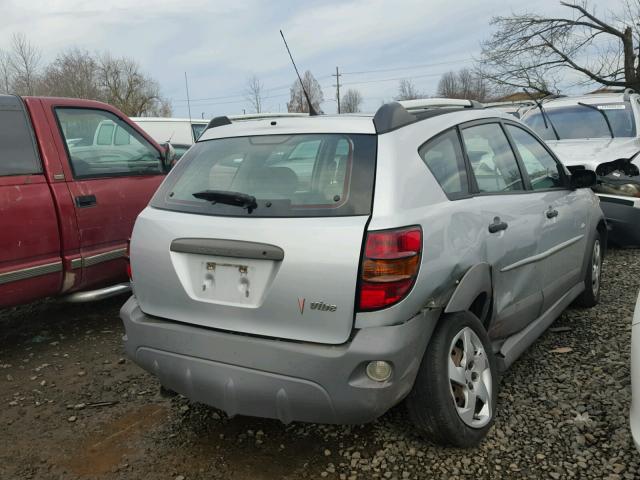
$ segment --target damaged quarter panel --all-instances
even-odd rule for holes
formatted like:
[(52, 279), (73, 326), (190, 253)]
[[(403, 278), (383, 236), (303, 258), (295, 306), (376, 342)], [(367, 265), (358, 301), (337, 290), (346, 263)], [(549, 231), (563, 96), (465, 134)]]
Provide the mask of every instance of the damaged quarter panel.
[[(492, 335), (503, 336), (522, 328), (538, 315), (542, 306), (541, 283), (542, 268), (534, 262), (500, 272), (506, 267), (517, 264), (539, 253), (539, 238), (543, 229), (544, 201), (534, 199), (542, 194), (530, 192), (478, 196), (449, 200), (414, 148), (407, 147), (418, 144), (455, 125), (455, 120), (442, 117), (404, 128), (393, 135), (380, 135), (375, 199), (372, 218), (368, 230), (379, 230), (394, 226), (415, 224), (419, 218), (424, 240), (420, 271), (413, 291), (403, 302), (379, 312), (359, 312), (356, 317), (356, 328), (400, 323), (424, 308), (443, 310), (461, 279), (472, 266), (486, 262), (493, 267), (494, 294), (496, 323), (491, 331)], [(490, 233), (488, 227), (498, 216), (510, 226), (507, 231)]]

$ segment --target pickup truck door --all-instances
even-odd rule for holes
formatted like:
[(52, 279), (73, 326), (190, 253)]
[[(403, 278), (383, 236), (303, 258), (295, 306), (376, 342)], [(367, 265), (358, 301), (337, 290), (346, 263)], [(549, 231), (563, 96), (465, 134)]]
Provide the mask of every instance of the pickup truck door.
[(583, 262), (587, 239), (588, 211), (588, 199), (584, 191), (568, 189), (568, 180), (561, 165), (544, 145), (530, 133), (518, 125), (507, 123), (505, 127), (526, 172), (531, 189), (537, 192), (543, 202), (538, 213), (544, 225), (540, 236), (541, 263), (543, 272), (543, 312), (552, 306), (575, 285), (581, 281)]
[(36, 299), (57, 294), (62, 286), (63, 269), (57, 216), (48, 182), (45, 176), (29, 118), (20, 97), (0, 95), (0, 307), (27, 303)]
[(74, 205), (79, 233), (82, 268), (82, 289), (93, 288), (126, 280), (126, 246), (137, 216), (147, 204), (164, 177), (164, 169), (160, 147), (117, 111), (103, 106), (88, 109), (86, 105), (66, 104), (53, 100), (50, 109), (53, 126), (61, 134), (55, 135), (59, 153), (63, 161), (67, 183)]

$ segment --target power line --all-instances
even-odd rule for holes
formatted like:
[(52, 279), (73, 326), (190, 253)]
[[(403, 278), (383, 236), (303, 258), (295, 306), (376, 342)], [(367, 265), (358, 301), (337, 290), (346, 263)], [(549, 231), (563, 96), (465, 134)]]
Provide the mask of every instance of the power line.
[[(214, 97), (210, 97), (194, 99), (192, 97), (191, 102), (207, 101), (214, 100), (223, 100), (231, 98), (242, 97), (246, 96), (244, 92), (240, 92), (222, 96)], [(265, 92), (271, 92), (285, 90), (289, 90), (292, 84), (287, 84), (279, 86), (270, 88), (262, 90)], [(317, 77), (316, 80), (322, 80), (330, 78), (335, 75), (324, 75), (326, 76)], [(186, 99), (173, 99), (172, 102), (175, 103), (186, 103)]]
[(405, 79), (409, 80), (413, 79), (440, 76), (447, 72), (440, 72), (438, 73), (434, 73), (418, 75), (410, 76), (404, 76), (391, 78), (370, 80), (350, 82), (343, 82), (343, 85), (355, 85), (375, 83), (380, 83), (390, 81), (396, 81)]
[(446, 65), (450, 64), (461, 63), (473, 60), (470, 56), (469, 58), (435, 63), (417, 65), (401, 67), (397, 67), (381, 69), (367, 70), (351, 72), (342, 72), (343, 75), (353, 75), (369, 73), (387, 72), (394, 71), (406, 70), (423, 68), (435, 66)]
[[(470, 56), (466, 58), (442, 62), (422, 64), (418, 65), (398, 67), (348, 72), (341, 71), (339, 75), (353, 75), (399, 71), (406, 70), (412, 70), (437, 66), (462, 63), (473, 60)], [(239, 92), (222, 96), (191, 99), (192, 103), (204, 101), (226, 100), (233, 98), (244, 98), (244, 92)], [(415, 78), (420, 78), (428, 76), (433, 76), (442, 75), (442, 73), (430, 74), (418, 76), (404, 77), (398, 77), (391, 79), (374, 80), (345, 83), (341, 85), (352, 85), (368, 83), (372, 83)], [(290, 84), (274, 87), (263, 90), (266, 92), (274, 92), (290, 89)], [(317, 77), (317, 81), (337, 76), (335, 74), (325, 75), (326, 76)], [(171, 103), (186, 103), (187, 99), (174, 99)], [(333, 88), (335, 85), (331, 85)]]
[[(210, 106), (236, 104), (244, 102), (244, 94), (230, 95), (215, 97), (211, 97), (199, 99), (191, 99), (190, 102), (199, 106)], [(410, 80), (415, 79), (442, 76), (445, 72), (438, 72), (425, 74), (378, 79), (346, 82), (341, 82), (339, 86), (373, 84), (393, 81), (397, 81), (405, 79)], [(262, 99), (269, 99), (281, 97), (288, 95), (288, 92), (266, 96)], [(265, 89), (264, 92), (273, 92), (281, 90), (287, 90), (291, 87), (284, 87)], [(321, 85), (322, 89), (336, 88), (337, 84), (331, 84), (329, 85)], [(319, 78), (335, 77), (337, 74), (333, 74)], [(173, 100), (172, 103), (184, 102), (181, 100)], [(341, 76), (347, 73), (337, 72)], [(231, 100), (238, 97), (240, 97), (236, 100)], [(218, 100), (225, 100), (223, 101), (216, 101)]]

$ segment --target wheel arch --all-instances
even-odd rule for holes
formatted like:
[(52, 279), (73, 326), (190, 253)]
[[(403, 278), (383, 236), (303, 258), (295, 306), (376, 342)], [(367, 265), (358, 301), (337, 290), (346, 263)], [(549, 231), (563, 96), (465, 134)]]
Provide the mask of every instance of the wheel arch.
[(473, 313), (481, 322), (486, 328), (490, 317), (489, 313), (492, 299), (492, 285), (491, 268), (488, 263), (482, 262), (470, 267), (459, 282), (443, 311), (444, 314), (465, 311)]
[(600, 218), (596, 227), (596, 230), (600, 233), (601, 241), (603, 249), (602, 256), (606, 255), (606, 251), (608, 246), (608, 227), (605, 218)]

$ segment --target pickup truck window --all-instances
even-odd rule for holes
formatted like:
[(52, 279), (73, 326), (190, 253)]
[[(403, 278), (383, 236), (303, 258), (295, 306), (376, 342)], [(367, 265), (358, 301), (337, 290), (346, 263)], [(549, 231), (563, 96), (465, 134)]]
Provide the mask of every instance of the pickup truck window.
[(160, 153), (137, 132), (115, 115), (103, 110), (79, 108), (56, 108), (56, 115), (64, 138), (75, 178), (95, 178), (111, 176), (159, 174), (163, 172)]
[(1, 148), (0, 159), (0, 176), (6, 176), (36, 174), (42, 171), (33, 138), (30, 125), (23, 107), (18, 98), (11, 96), (0, 99), (0, 144)]

